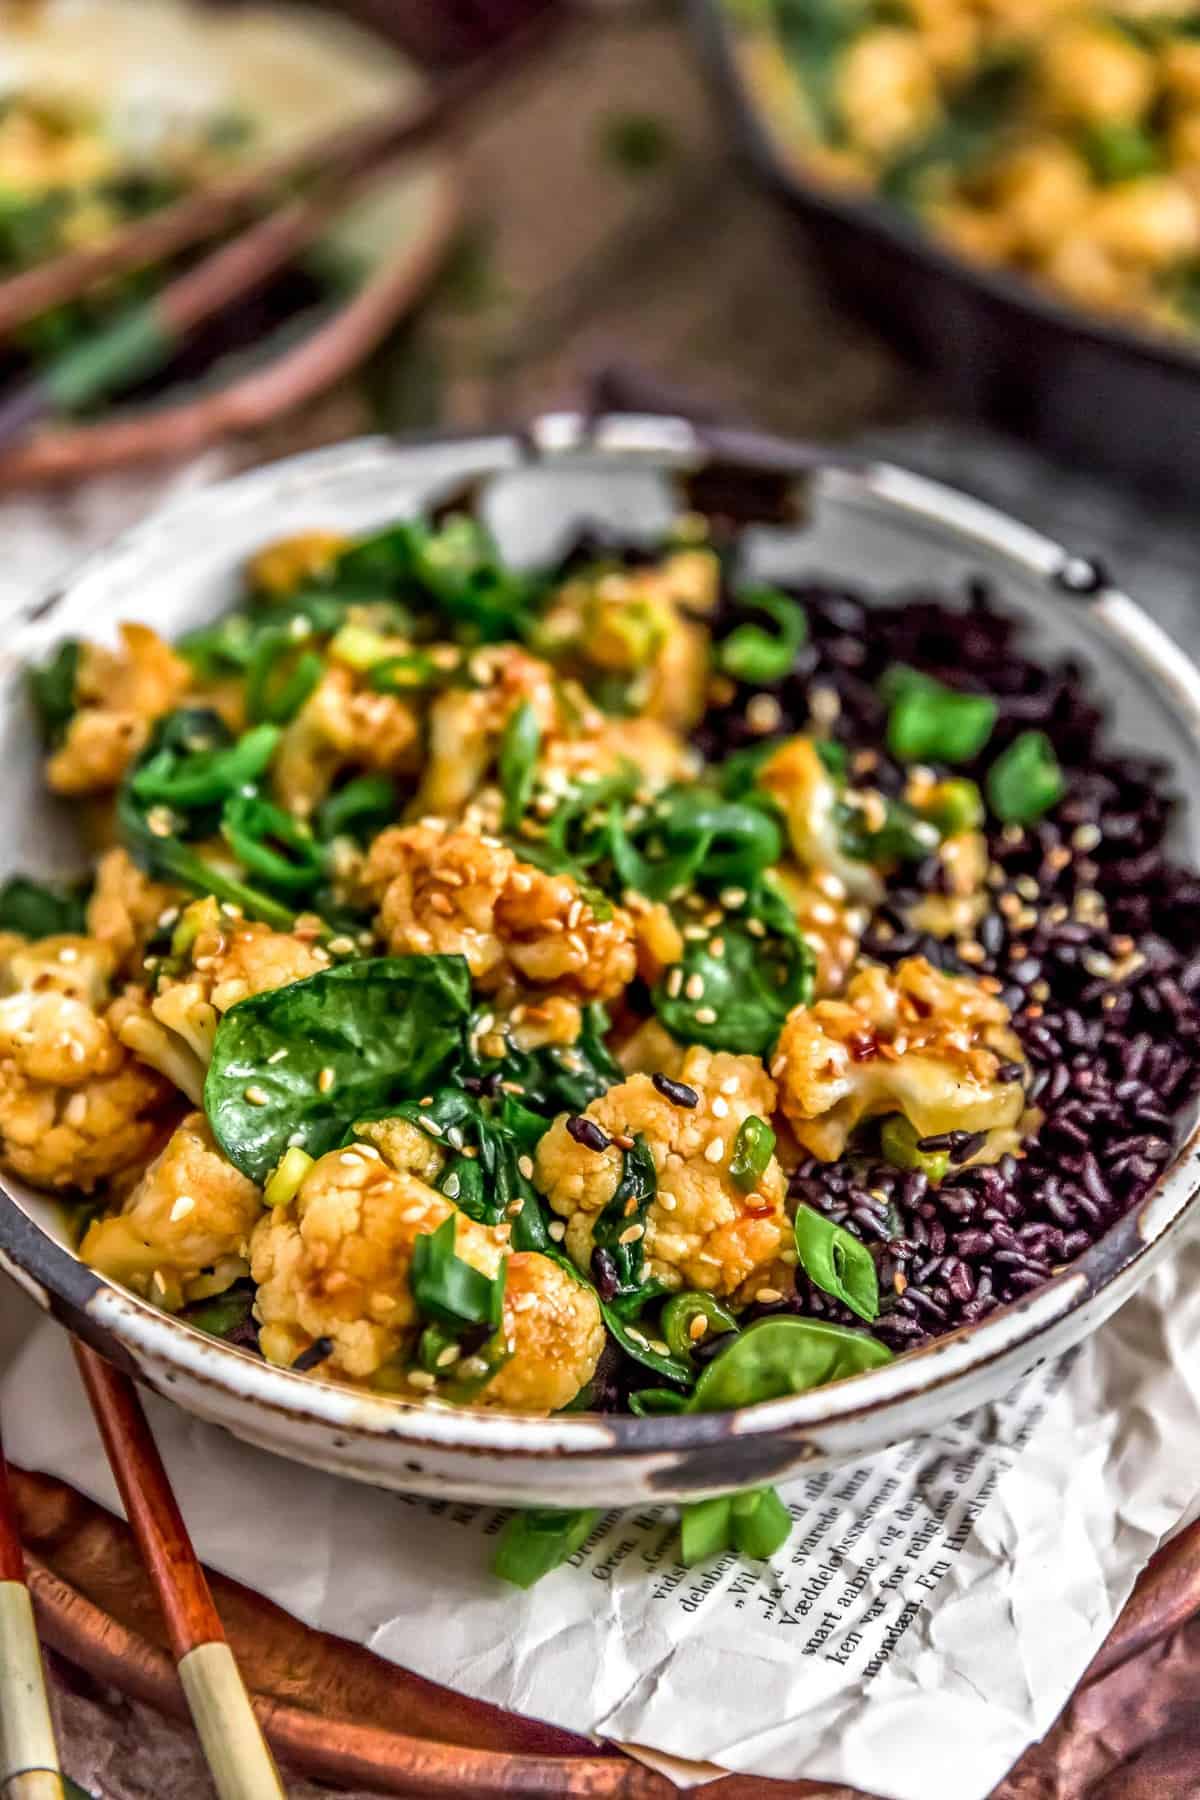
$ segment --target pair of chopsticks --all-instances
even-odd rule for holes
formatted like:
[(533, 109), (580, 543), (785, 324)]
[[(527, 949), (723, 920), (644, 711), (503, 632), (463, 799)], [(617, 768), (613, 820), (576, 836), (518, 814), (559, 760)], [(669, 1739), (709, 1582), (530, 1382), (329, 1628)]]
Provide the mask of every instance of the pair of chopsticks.
[(398, 160), (460, 121), (470, 104), (480, 98), (547, 33), (550, 14), (540, 15), (484, 56), (439, 81), (405, 114), (388, 113), (301, 144), (247, 173), (184, 198), (136, 222), (93, 249), (71, 252), (0, 282), (0, 341), (41, 313), (78, 297), (101, 281), (163, 261), (249, 218), (252, 223), (148, 300), (126, 309), (80, 344), (56, 356), (44, 370), (0, 393), (0, 451), (19, 441), (42, 419), (87, 408), (163, 368), (199, 326), (262, 286), (319, 237), (333, 218), (372, 183), (391, 173)]
[[(158, 1596), (181, 1683), (220, 1800), (284, 1800), (284, 1793), (143, 1410), (131, 1381), (76, 1339), (76, 1359), (135, 1540)], [(0, 1795), (5, 1800), (66, 1800), (69, 1791), (60, 1770), (16, 1518), (0, 1448)]]

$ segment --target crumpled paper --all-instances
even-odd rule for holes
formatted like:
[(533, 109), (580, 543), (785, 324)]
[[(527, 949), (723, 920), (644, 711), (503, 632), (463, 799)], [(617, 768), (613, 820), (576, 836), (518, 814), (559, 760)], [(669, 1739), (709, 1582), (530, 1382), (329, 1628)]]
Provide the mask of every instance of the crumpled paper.
[[(1075, 1351), (1039, 1369), (1008, 1395), (940, 1432), (843, 1469), (818, 1472), (786, 1492), (796, 1523), (789, 1544), (767, 1565), (727, 1557), (690, 1571), (676, 1563), (673, 1513), (667, 1507), (605, 1516), (574, 1561), (523, 1594), (490, 1577), (487, 1562), (505, 1512), (389, 1494), (285, 1463), (155, 1400), (150, 1408), (154, 1430), (202, 1558), (315, 1626), (354, 1640), (428, 1678), (564, 1727), (744, 1773), (843, 1782), (894, 1800), (983, 1800), (1025, 1748), (1046, 1732), (1108, 1632), (1150, 1554), (1200, 1503), (1200, 1239), (1196, 1234), (1119, 1314)], [(59, 1476), (116, 1510), (116, 1496), (63, 1333), (44, 1320), (19, 1348), (0, 1379), (0, 1409), (12, 1458)]]

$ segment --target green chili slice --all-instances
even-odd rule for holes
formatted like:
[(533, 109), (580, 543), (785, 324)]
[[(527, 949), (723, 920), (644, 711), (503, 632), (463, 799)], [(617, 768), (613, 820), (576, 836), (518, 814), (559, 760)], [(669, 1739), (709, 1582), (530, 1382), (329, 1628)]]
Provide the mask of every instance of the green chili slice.
[(245, 695), (247, 716), (254, 723), (286, 724), (295, 716), (320, 681), (323, 671), (322, 659), (314, 650), (304, 650), (296, 657), (297, 637), (286, 627), (275, 627), (264, 630), (255, 645), (247, 666)]
[(501, 1532), (491, 1565), (493, 1574), (525, 1590), (564, 1563), (582, 1547), (600, 1517), (599, 1509), (560, 1510), (556, 1509), (532, 1509), (510, 1517)]
[(992, 765), (987, 777), (987, 796), (993, 812), (1002, 822), (1023, 825), (1034, 823), (1061, 799), (1065, 790), (1065, 782), (1052, 745), (1043, 732), (1027, 731), (1016, 738)]
[(981, 751), (991, 735), (997, 716), (997, 704), (988, 696), (960, 692), (913, 670), (896, 671), (888, 687), (894, 693), (888, 718), (887, 741), (892, 754), (903, 761), (932, 761), (954, 763), (968, 761)]
[(133, 794), (141, 801), (185, 810), (223, 800), (243, 786), (253, 783), (269, 764), (280, 736), (277, 726), (264, 723), (243, 734), (235, 743), (189, 751), (163, 747), (135, 770), (130, 785)]
[(758, 685), (778, 682), (789, 674), (808, 636), (807, 618), (802, 604), (773, 589), (764, 587), (744, 590), (737, 597), (739, 606), (749, 608), (766, 615), (776, 627), (772, 632), (753, 622), (741, 623), (715, 648), (717, 667), (737, 680)]
[(324, 855), (309, 830), (282, 809), (254, 794), (236, 794), (226, 802), (221, 818), (221, 833), (245, 869), (288, 893), (305, 893), (320, 881), (324, 868)]
[(743, 1191), (751, 1192), (767, 1167), (775, 1148), (776, 1134), (767, 1122), (752, 1113), (742, 1122), (735, 1137), (730, 1166), (730, 1176)]
[(866, 1246), (855, 1236), (803, 1202), (797, 1210), (794, 1226), (795, 1243), (802, 1267), (815, 1285), (839, 1300), (868, 1323), (873, 1323), (879, 1315), (878, 1279), (874, 1260)]
[[(696, 1344), (738, 1329), (738, 1322), (731, 1312), (709, 1293), (690, 1291), (672, 1296), (665, 1304), (660, 1317), (661, 1334), (673, 1356), (690, 1363)], [(704, 1320), (705, 1330), (692, 1337), (692, 1327), (697, 1318)]]
[(922, 1172), (934, 1186), (943, 1180), (950, 1166), (948, 1152), (925, 1152), (918, 1148), (919, 1134), (905, 1115), (897, 1114), (888, 1117), (882, 1125), (880, 1141), (883, 1157), (894, 1167), (913, 1172)]

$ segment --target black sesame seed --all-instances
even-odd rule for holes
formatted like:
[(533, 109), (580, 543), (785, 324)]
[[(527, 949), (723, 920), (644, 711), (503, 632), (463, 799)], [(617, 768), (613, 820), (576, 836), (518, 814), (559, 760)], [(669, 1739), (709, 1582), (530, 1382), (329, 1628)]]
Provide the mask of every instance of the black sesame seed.
[(307, 1372), (326, 1360), (332, 1355), (334, 1348), (333, 1340), (325, 1336), (317, 1338), (295, 1358), (291, 1366), (296, 1371)]
[(652, 1084), (661, 1095), (674, 1105), (689, 1108), (695, 1108), (700, 1100), (696, 1090), (686, 1084), (675, 1081), (661, 1073), (654, 1073), (651, 1077)]
[(574, 1115), (567, 1119), (566, 1128), (568, 1133), (576, 1142), (594, 1152), (601, 1153), (610, 1146), (611, 1140), (608, 1134), (594, 1121), (583, 1115)]

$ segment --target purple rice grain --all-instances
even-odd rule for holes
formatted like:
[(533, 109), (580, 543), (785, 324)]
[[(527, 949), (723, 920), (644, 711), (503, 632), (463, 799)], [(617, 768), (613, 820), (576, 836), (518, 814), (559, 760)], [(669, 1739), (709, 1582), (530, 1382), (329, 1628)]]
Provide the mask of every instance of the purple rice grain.
[[(867, 748), (877, 754), (872, 780), (887, 794), (901, 793), (905, 774), (882, 750), (887, 715), (875, 687), (885, 668), (899, 662), (997, 701), (997, 726), (980, 761), (954, 770), (981, 783), (987, 766), (1024, 729), (1045, 731), (1064, 771), (1067, 791), (1053, 812), (1030, 829), (987, 828), (989, 858), (1000, 874), (994, 900), (1036, 884), (1032, 924), (1018, 929), (996, 908), (975, 931), (983, 957), (969, 972), (995, 978), (1032, 1071), (1027, 1098), (1044, 1116), (1024, 1155), (990, 1168), (959, 1168), (939, 1190), (860, 1153), (826, 1165), (809, 1158), (796, 1169), (790, 1190), (874, 1246), (882, 1292), (878, 1334), (899, 1351), (1023, 1295), (1087, 1249), (1124, 1213), (1140, 1204), (1172, 1152), (1179, 1114), (1200, 1084), (1200, 873), (1171, 863), (1163, 845), (1174, 801), (1162, 762), (1113, 750), (1102, 737), (1103, 714), (1076, 658), (1042, 666), (1021, 653), (1017, 622), (994, 607), (986, 581), (974, 580), (965, 613), (924, 592), (867, 610), (857, 596), (812, 583), (791, 590), (806, 608), (810, 636), (802, 666), (772, 689), (781, 709), (779, 736), (806, 728), (811, 685), (832, 689), (840, 705), (833, 733), (850, 754)], [(922, 886), (910, 867), (897, 880), (861, 942), (864, 954), (887, 965), (920, 954), (948, 972), (968, 972), (953, 946), (908, 927), (901, 910)], [(762, 740), (746, 719), (747, 688), (739, 688), (728, 704), (709, 710), (696, 741), (714, 759)], [(755, 1314), (784, 1311), (858, 1323), (798, 1270), (795, 1293)], [(731, 586), (717, 620), (718, 635), (740, 621)], [(1001, 1069), (1002, 1080), (1025, 1079), (1028, 1072), (1015, 1062)]]

